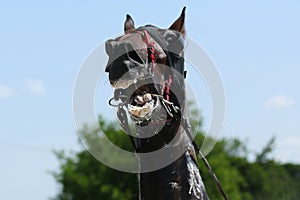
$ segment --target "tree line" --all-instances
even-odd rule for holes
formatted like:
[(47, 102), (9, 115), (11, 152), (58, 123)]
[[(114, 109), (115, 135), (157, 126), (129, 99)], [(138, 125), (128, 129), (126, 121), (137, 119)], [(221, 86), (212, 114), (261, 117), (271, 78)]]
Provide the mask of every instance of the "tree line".
[[(220, 181), (226, 193), (231, 200), (300, 200), (300, 165), (279, 163), (270, 156), (274, 149), (275, 139), (273, 136), (260, 151), (256, 152), (254, 160), (249, 161), (249, 152), (246, 143), (236, 138), (225, 138), (217, 142), (212, 151), (208, 154), (207, 158)], [(51, 173), (60, 186), (60, 190), (56, 196), (51, 198), (58, 200), (126, 200), (138, 200), (138, 184), (137, 175), (118, 171), (110, 168), (101, 163), (96, 159), (86, 150), (75, 153), (68, 153), (62, 150), (55, 152), (60, 164), (59, 169)], [(99, 122), (106, 135), (110, 140), (123, 149), (132, 150), (128, 136), (117, 127), (116, 122), (109, 122), (101, 117), (99, 117)], [(199, 160), (200, 173), (204, 182), (209, 195), (212, 200), (221, 200), (222, 197), (201, 160)], [(101, 140), (101, 135), (98, 127), (87, 127), (83, 130), (87, 139), (92, 140)], [(198, 144), (201, 144), (204, 138), (204, 134), (199, 130), (195, 139)], [(196, 121), (191, 121), (193, 127), (196, 127)], [(198, 112), (192, 114), (198, 115)]]

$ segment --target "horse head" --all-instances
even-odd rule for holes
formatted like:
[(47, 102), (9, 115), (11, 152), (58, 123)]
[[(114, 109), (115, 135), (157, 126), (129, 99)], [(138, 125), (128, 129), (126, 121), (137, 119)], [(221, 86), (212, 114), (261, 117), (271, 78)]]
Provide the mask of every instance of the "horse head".
[(184, 68), (184, 61), (183, 56), (185, 32), (184, 22), (185, 14), (185, 8), (183, 8), (180, 17), (167, 29), (163, 29), (150, 25), (135, 28), (134, 22), (130, 15), (127, 15), (124, 25), (124, 34), (114, 39), (107, 40), (105, 44), (106, 52), (109, 57), (105, 72), (109, 73), (109, 81), (111, 85), (115, 90), (115, 100), (121, 99), (127, 107), (129, 113), (132, 119), (139, 124), (147, 124), (156, 120), (168, 120), (172, 114), (169, 107), (164, 104), (171, 103), (173, 108), (182, 109), (184, 104), (183, 82)]

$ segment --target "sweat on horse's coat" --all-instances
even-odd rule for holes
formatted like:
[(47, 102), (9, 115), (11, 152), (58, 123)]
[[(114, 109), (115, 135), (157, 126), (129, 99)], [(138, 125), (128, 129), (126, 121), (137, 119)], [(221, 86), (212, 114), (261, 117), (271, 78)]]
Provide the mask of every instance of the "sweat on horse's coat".
[(198, 167), (192, 159), (190, 154), (188, 150), (186, 153), (187, 161), (187, 165), (189, 173), (190, 172), (188, 181), (190, 185), (189, 194), (193, 193), (194, 195), (195, 196), (200, 199), (204, 199), (203, 195), (201, 192), (203, 189), (204, 191), (204, 185), (201, 178), (200, 173), (198, 169)]

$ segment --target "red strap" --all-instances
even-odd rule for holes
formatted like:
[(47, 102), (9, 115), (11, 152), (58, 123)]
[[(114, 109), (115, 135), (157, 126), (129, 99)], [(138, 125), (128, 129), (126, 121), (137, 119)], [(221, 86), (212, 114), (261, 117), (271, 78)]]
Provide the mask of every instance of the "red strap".
[(167, 79), (166, 84), (164, 88), (165, 95), (165, 99), (168, 101), (170, 101), (170, 89), (172, 82), (172, 75), (169, 75), (168, 80)]
[[(155, 57), (154, 52), (155, 54), (154, 42), (150, 42), (150, 38), (149, 33), (145, 30), (141, 30), (143, 31), (138, 31), (138, 33), (142, 34), (143, 32), (144, 36), (145, 42), (150, 52), (149, 55), (149, 57), (151, 61), (152, 66), (151, 71), (153, 73), (155, 69)], [(133, 31), (126, 31), (125, 33), (126, 35), (131, 33)]]
[[(143, 30), (145, 37), (145, 42), (150, 49), (150, 54), (149, 56), (151, 60), (152, 66), (152, 72), (154, 72), (155, 68), (155, 60), (154, 51), (155, 51), (154, 47), (154, 43), (149, 40), (150, 37), (147, 31), (145, 30)], [(164, 88), (165, 95), (165, 99), (168, 101), (170, 101), (170, 89), (172, 82), (172, 75), (169, 75), (168, 80), (167, 79), (166, 84)]]
[(150, 54), (149, 56), (151, 60), (152, 66), (152, 72), (154, 72), (155, 68), (155, 57), (154, 52), (155, 54), (154, 42), (150, 42), (150, 37), (147, 31), (145, 30), (143, 30), (145, 38), (145, 42), (150, 50)]

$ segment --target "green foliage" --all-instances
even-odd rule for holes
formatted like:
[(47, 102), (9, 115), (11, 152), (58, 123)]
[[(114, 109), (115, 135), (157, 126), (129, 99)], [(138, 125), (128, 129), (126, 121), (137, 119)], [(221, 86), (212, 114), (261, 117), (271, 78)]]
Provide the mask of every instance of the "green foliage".
[[(234, 165), (236, 164), (231, 160), (233, 159), (229, 153), (225, 151), (227, 144), (227, 140), (220, 140), (215, 146), (212, 150), (207, 157), (207, 161), (208, 160), (220, 182), (228, 197), (233, 200), (236, 199), (236, 200), (243, 199), (247, 200), (248, 195), (246, 191), (240, 190), (240, 186), (246, 184), (238, 169)], [(201, 174), (207, 190), (211, 199), (223, 199), (216, 185), (202, 161), (203, 160), (199, 160), (198, 162), (201, 170)], [(196, 141), (199, 145), (203, 140), (203, 135), (197, 135)]]
[(56, 199), (67, 200), (80, 200), (84, 199), (88, 200), (103, 199), (118, 199), (122, 200), (135, 199), (134, 196), (137, 195), (137, 180), (132, 174), (124, 173), (117, 171), (100, 164), (98, 160), (94, 159), (87, 151), (83, 151), (71, 157), (67, 157), (63, 152), (59, 152), (55, 153), (60, 157), (61, 164), (59, 173), (54, 173), (54, 178), (55, 176), (57, 182), (59, 182), (62, 188)]
[[(207, 157), (215, 173), (219, 179), (230, 200), (263, 200), (267, 199), (278, 200), (296, 200), (300, 199), (300, 166), (291, 164), (281, 164), (274, 161), (270, 156), (273, 150), (275, 142), (274, 136), (260, 152), (256, 153), (256, 160), (252, 162), (248, 161), (249, 151), (246, 145), (243, 141), (236, 139), (223, 139), (217, 142), (215, 146)], [(98, 199), (113, 200), (123, 200), (138, 199), (138, 182), (136, 174), (120, 172), (110, 168), (102, 164), (86, 151), (71, 154), (67, 154), (63, 151), (54, 152), (60, 162), (60, 169), (52, 174), (61, 187), (60, 191), (54, 199), (61, 200), (94, 200)], [(98, 121), (109, 139), (123, 149), (132, 150), (128, 136), (118, 129), (116, 123), (109, 123), (100, 117)], [(200, 159), (199, 164), (202, 177), (209, 195), (212, 200), (219, 200), (223, 199), (203, 163)], [(90, 144), (89, 148), (94, 148), (94, 146), (104, 145), (101, 138), (103, 134), (98, 127), (85, 127), (81, 133), (86, 141)], [(196, 142), (201, 144), (205, 136), (198, 131)], [(191, 124), (194, 130), (201, 121), (193, 120)], [(190, 116), (196, 117), (200, 113), (191, 112)], [(120, 158), (118, 162), (127, 162)], [(109, 156), (114, 156), (112, 151)]]
[(273, 150), (275, 143), (275, 137), (273, 136), (268, 142), (265, 147), (263, 147), (262, 151), (256, 155), (256, 162), (260, 163), (264, 163), (268, 161), (268, 157), (269, 155)]
[[(114, 200), (122, 200), (137, 199), (138, 195), (138, 184), (136, 175), (122, 172), (109, 168), (94, 158), (87, 150), (81, 152), (69, 155), (68, 155), (63, 151), (55, 152), (56, 155), (60, 162), (60, 170), (57, 172), (53, 172), (53, 176), (60, 185), (61, 189), (59, 193), (54, 199), (61, 200), (93, 200), (97, 199)], [(130, 149), (131, 147), (126, 134), (116, 128), (117, 127), (115, 123), (106, 123), (105, 120), (100, 117), (99, 122), (105, 133), (107, 134), (111, 141), (117, 144), (122, 148), (126, 149)], [(94, 128), (85, 127), (82, 133), (85, 135), (85, 140), (92, 141), (91, 146), (96, 145), (95, 142), (101, 142), (101, 132), (98, 127)], [(110, 156), (114, 156), (112, 151)]]

